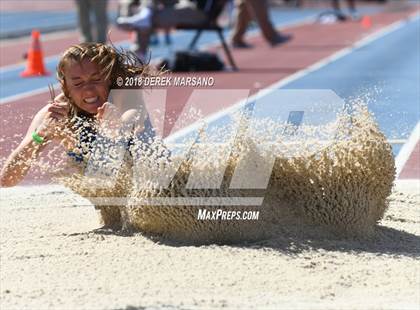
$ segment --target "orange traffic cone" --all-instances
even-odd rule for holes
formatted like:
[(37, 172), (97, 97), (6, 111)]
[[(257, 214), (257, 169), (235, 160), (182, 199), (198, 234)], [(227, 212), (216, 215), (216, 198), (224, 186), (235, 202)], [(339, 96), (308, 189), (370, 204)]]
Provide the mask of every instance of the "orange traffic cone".
[(372, 21), (370, 17), (371, 16), (364, 16), (361, 21), (361, 26), (366, 29), (368, 29), (372, 27)]
[(32, 45), (28, 52), (27, 57), (27, 66), (25, 70), (20, 74), (22, 77), (41, 76), (49, 75), (50, 73), (45, 69), (43, 59), (43, 55), (40, 42), (40, 32), (33, 29), (32, 34)]

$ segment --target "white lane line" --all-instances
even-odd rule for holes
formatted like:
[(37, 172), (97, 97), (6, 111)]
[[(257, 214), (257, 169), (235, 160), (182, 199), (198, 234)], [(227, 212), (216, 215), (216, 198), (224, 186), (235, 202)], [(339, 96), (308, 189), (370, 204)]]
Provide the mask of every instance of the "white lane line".
[[(25, 92), (15, 95), (7, 97), (3, 99), (0, 99), (0, 105), (6, 104), (13, 101), (17, 101), (23, 99), (27, 97), (31, 97), (36, 95), (48, 92), (48, 86), (47, 86), (33, 90)], [(60, 86), (59, 82), (52, 85), (56, 89)]]
[(416, 146), (420, 141), (420, 121), (419, 121), (416, 126), (413, 130), (407, 142), (403, 146), (397, 156), (395, 160), (396, 170), (396, 178), (398, 178), (404, 167), (410, 156), (414, 150)]
[(248, 98), (245, 98), (234, 104), (226, 109), (217, 112), (195, 122), (183, 128), (167, 137), (165, 141), (170, 143), (183, 136), (184, 136), (192, 131), (197, 130), (203, 126), (203, 123), (210, 123), (215, 120), (238, 110), (249, 102), (253, 102), (290, 83), (318, 70), (323, 67), (348, 55), (358, 48), (365, 46), (376, 40), (385, 36), (403, 27), (408, 23), (416, 21), (420, 16), (419, 12), (417, 12), (406, 19), (395, 22), (376, 32), (371, 34), (350, 46), (343, 49), (319, 61), (314, 64), (291, 75), (279, 81), (272, 84), (266, 88)]
[(390, 144), (398, 145), (402, 145), (406, 143), (409, 140), (405, 139), (389, 139), (386, 141)]

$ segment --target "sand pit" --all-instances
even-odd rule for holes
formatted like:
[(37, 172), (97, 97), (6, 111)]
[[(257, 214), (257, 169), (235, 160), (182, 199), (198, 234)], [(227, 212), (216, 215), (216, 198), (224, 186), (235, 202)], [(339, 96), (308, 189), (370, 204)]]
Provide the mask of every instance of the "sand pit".
[[(352, 111), (340, 114), (335, 121), (324, 125), (302, 127), (292, 136), (293, 144), (284, 144), (289, 135), (284, 132), (297, 129), (262, 119), (250, 125), (239, 115), (238, 124), (247, 124), (246, 130), (239, 130), (230, 143), (218, 144), (206, 143), (210, 137), (201, 137), (202, 143), (194, 145), (189, 152), (194, 152), (194, 156), (181, 156), (161, 157), (161, 148), (165, 148), (161, 141), (146, 147), (142, 141), (134, 142), (131, 160), (134, 164), (116, 165), (120, 172), (110, 186), (103, 183), (110, 178), (102, 172), (98, 175), (84, 176), (76, 175), (59, 178), (60, 182), (95, 204), (98, 198), (105, 198), (105, 205), (100, 206), (103, 222), (109, 226), (120, 229), (139, 231), (169, 241), (200, 245), (213, 243), (230, 244), (255, 241), (278, 236), (278, 228), (292, 232), (298, 226), (311, 230), (321, 231), (329, 235), (346, 237), (355, 236), (367, 238), (373, 236), (375, 224), (381, 219), (388, 205), (387, 198), (390, 194), (395, 174), (395, 166), (391, 147), (364, 105), (354, 105)], [(238, 179), (238, 185), (256, 177), (260, 171), (268, 169), (266, 188), (262, 188), (264, 200), (261, 205), (243, 204), (239, 206), (223, 207), (227, 212), (248, 212), (259, 211), (261, 216), (255, 221), (205, 221), (197, 220), (198, 207), (190, 204), (173, 204), (174, 198), (197, 198), (201, 203), (214, 197), (221, 197), (231, 201), (258, 195), (257, 187), (239, 187), (245, 190), (232, 190), (235, 174), (241, 167), (245, 168)], [(222, 171), (223, 181), (217, 189), (210, 189), (207, 184), (218, 176), (215, 172)], [(175, 173), (168, 185), (164, 187), (154, 176), (165, 177), (169, 170)], [(125, 204), (111, 206), (114, 198), (128, 198)], [(225, 137), (230, 128), (221, 128), (216, 131), (217, 135)], [(209, 204), (206, 210), (217, 210), (221, 206), (217, 204)], [(224, 147), (228, 150), (227, 155), (223, 152), (217, 153)], [(199, 177), (193, 178), (192, 166)], [(152, 199), (164, 201), (154, 205)], [(111, 160), (104, 165), (112, 165)], [(200, 147), (200, 152), (193, 149)]]
[[(71, 309), (217, 308), (358, 309), (415, 309), (419, 303), (418, 262), (420, 251), (419, 209), (420, 197), (418, 182), (396, 188), (391, 196), (395, 172), (391, 148), (367, 111), (362, 109), (339, 122), (333, 142), (319, 144), (310, 135), (320, 136), (317, 128), (307, 128), (303, 143), (290, 146), (279, 141), (269, 144), (248, 136), (236, 135), (223, 178), (234, 180), (234, 172), (244, 162), (257, 168), (242, 175), (243, 180), (252, 179), (274, 153), (273, 167), (270, 171), (259, 221), (198, 221), (196, 208), (183, 204), (175, 206), (172, 199), (169, 203), (151, 204), (149, 198), (195, 198), (204, 203), (210, 196), (231, 198), (231, 188), (223, 185), (213, 192), (201, 183), (214, 179), (222, 161), (211, 159), (211, 154), (218, 154), (210, 146), (200, 159), (193, 191), (187, 188), (192, 162), (184, 161), (168, 189), (152, 182), (151, 174), (163, 171), (155, 168), (175, 163), (176, 156), (169, 161), (158, 152), (136, 153), (151, 161), (133, 161), (141, 164), (141, 169), (132, 170), (128, 159), (110, 187), (103, 186), (111, 177), (87, 178), (76, 174), (59, 180), (76, 192), (62, 186), (22, 187), (1, 190), (1, 307), (8, 309), (36, 308)], [(93, 206), (92, 201), (99, 197), (128, 199), (125, 204)], [(112, 229), (101, 229), (96, 212), (100, 213), (102, 222)], [(256, 208), (246, 204), (236, 208), (246, 210)], [(258, 196), (258, 190), (254, 188), (250, 194)]]
[(187, 246), (156, 242), (138, 233), (129, 236), (107, 231), (97, 231), (98, 217), (92, 205), (87, 201), (59, 186), (36, 187), (20, 187), (0, 190), (1, 198), (1, 272), (0, 279), (1, 309), (192, 309), (226, 308), (245, 309), (417, 309), (420, 300), (418, 276), (420, 249), (420, 184), (416, 181), (397, 185), (390, 199), (390, 206), (383, 219), (375, 229), (374, 237), (366, 240), (308, 237), (301, 237), (298, 231), (293, 235), (280, 234), (275, 238), (230, 246)]

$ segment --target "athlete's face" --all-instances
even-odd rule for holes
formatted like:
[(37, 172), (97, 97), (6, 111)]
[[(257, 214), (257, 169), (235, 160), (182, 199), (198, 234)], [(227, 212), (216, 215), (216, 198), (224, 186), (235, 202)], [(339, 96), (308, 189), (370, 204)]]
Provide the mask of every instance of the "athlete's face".
[(64, 73), (66, 86), (70, 96), (77, 107), (90, 114), (96, 114), (98, 108), (102, 106), (107, 100), (109, 92), (110, 82), (106, 80), (101, 74), (100, 66), (86, 59), (79, 63), (70, 62), (65, 66)]

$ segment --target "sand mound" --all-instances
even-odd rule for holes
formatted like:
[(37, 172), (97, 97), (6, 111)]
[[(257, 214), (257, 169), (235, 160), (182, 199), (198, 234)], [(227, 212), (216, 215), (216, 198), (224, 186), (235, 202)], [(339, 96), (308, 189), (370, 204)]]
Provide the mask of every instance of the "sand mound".
[[(168, 239), (188, 243), (232, 243), (255, 240), (268, 237), (279, 232), (279, 226), (284, 230), (292, 230), (297, 227), (314, 227), (343, 236), (370, 236), (375, 225), (382, 217), (387, 207), (387, 198), (391, 193), (395, 170), (391, 147), (365, 107), (357, 107), (353, 112), (341, 115), (336, 123), (327, 125), (322, 128), (304, 128), (304, 134), (296, 134), (294, 143), (284, 143), (284, 133), (289, 129), (284, 126), (263, 121), (257, 124), (258, 130), (246, 131), (235, 137), (226, 162), (222, 144), (200, 143), (200, 151), (196, 152), (197, 144), (192, 147), (195, 156), (162, 156), (162, 143), (151, 143), (146, 148), (143, 142), (134, 143), (131, 150), (133, 164), (126, 162), (113, 185), (99, 189), (91, 184), (98, 184), (98, 178), (75, 175), (60, 181), (84, 197), (118, 197), (127, 198), (127, 205), (100, 207), (104, 221), (112, 226), (136, 230)], [(201, 220), (197, 218), (200, 205), (211, 211), (223, 208), (224, 211), (260, 211), (258, 220)], [(266, 189), (251, 189), (231, 188), (235, 172), (245, 166), (249, 168), (240, 176), (246, 182), (255, 177), (256, 173), (273, 165)], [(262, 205), (242, 203), (238, 205), (237, 200), (242, 197), (264, 197)], [(321, 132), (331, 132), (334, 127), (334, 138), (320, 142)], [(211, 188), (207, 184), (216, 184), (219, 171), (224, 171), (223, 180), (218, 188)], [(209, 198), (223, 198), (223, 206), (217, 203), (208, 205)], [(169, 183), (161, 182), (173, 172), (174, 176)], [(266, 139), (261, 139), (261, 131), (266, 131)]]

